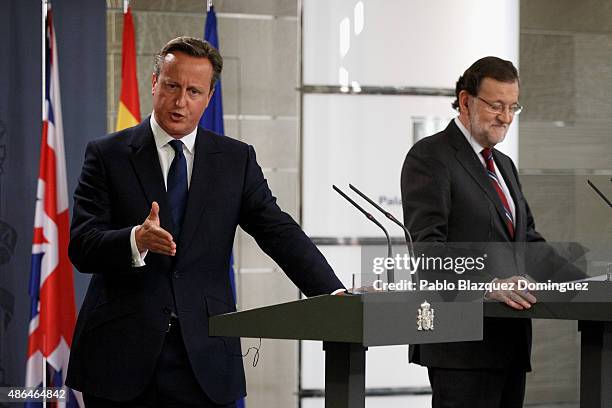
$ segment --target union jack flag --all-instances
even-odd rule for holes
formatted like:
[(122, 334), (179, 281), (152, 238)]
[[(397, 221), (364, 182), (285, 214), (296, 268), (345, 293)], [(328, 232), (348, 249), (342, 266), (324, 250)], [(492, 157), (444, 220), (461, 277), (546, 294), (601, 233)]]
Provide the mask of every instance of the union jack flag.
[[(29, 291), (31, 303), (25, 387), (62, 387), (65, 381), (75, 320), (75, 306), (72, 267), (68, 257), (69, 227), (69, 209), (60, 98), (57, 50), (51, 10), (48, 5), (45, 30), (46, 34), (45, 90), (43, 114), (42, 138), (35, 215)], [(81, 394), (68, 389), (68, 402), (47, 402), (45, 406), (62, 407), (83, 407)], [(43, 403), (25, 403), (27, 408), (42, 407)]]

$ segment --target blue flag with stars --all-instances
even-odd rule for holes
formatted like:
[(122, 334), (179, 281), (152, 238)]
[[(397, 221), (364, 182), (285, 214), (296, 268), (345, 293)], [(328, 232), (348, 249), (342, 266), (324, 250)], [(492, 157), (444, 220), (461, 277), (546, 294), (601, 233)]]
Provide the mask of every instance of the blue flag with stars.
[[(207, 129), (219, 134), (224, 135), (223, 108), (222, 102), (221, 81), (220, 79), (215, 83), (214, 92), (207, 108), (201, 118), (199, 124), (206, 129)], [(214, 6), (211, 6), (207, 14), (204, 34), (204, 38), (219, 51), (219, 44), (217, 30), (217, 21)]]
[[(214, 88), (214, 92), (207, 108), (201, 118), (199, 124), (202, 127), (221, 135), (225, 135), (224, 128), (221, 83), (220, 78), (216, 83)], [(217, 30), (217, 20), (213, 5), (208, 9), (204, 32), (204, 39), (220, 51)], [(229, 276), (235, 300), (236, 300), (235, 273), (234, 269), (233, 252), (230, 259)], [(236, 402), (236, 408), (245, 408), (245, 402), (243, 398)]]

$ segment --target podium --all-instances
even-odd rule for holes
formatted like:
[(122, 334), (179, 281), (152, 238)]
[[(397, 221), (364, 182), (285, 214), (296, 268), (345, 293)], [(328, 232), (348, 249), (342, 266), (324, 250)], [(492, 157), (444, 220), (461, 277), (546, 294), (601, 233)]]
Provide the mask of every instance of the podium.
[[(464, 292), (424, 291), (368, 293), (356, 296), (321, 296), (255, 309), (214, 316), (209, 319), (209, 336), (219, 336), (306, 340), (322, 340), (325, 353), (325, 408), (365, 408), (365, 354), (368, 347), (389, 345), (433, 343), (483, 340), (483, 317), (561, 319), (578, 321), (581, 334), (581, 408), (612, 408), (612, 285), (608, 282), (589, 282), (589, 291), (577, 291), (561, 293), (551, 291), (535, 293), (538, 301), (530, 310), (518, 311), (496, 302), (483, 301), (480, 292)], [(434, 312), (433, 331), (418, 327), (419, 313), (423, 314), (425, 301)]]
[[(225, 336), (322, 341), (325, 354), (325, 408), (365, 408), (365, 354), (368, 347), (390, 345), (482, 340), (482, 321), (483, 315), (482, 294), (471, 292), (458, 292), (452, 293), (424, 292), (389, 292), (369, 293), (356, 296), (335, 296), (327, 295), (244, 311), (215, 316), (209, 319), (209, 336)], [(425, 301), (434, 312), (433, 330), (421, 321), (421, 331), (418, 326), (419, 310), (423, 316)]]
[(522, 318), (578, 320), (578, 329), (581, 333), (580, 368), (580, 408), (612, 408), (612, 282), (589, 282), (588, 291), (574, 291), (562, 293), (550, 291), (535, 293), (538, 302), (529, 310), (517, 311), (497, 302), (484, 302), (484, 316), (510, 318)]

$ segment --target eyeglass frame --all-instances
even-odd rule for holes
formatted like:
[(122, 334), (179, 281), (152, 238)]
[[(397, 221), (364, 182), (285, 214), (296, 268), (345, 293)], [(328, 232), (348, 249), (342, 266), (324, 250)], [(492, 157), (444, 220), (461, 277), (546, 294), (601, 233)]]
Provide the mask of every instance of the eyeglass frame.
[[(509, 106), (501, 103), (498, 105), (492, 103), (477, 95), (475, 97), (483, 102), (490, 108), (489, 111), (498, 115), (503, 114), (507, 106), (509, 113), (513, 116), (517, 116), (523, 111), (523, 106), (518, 103), (513, 104)], [(496, 109), (496, 106), (499, 106), (499, 109)]]

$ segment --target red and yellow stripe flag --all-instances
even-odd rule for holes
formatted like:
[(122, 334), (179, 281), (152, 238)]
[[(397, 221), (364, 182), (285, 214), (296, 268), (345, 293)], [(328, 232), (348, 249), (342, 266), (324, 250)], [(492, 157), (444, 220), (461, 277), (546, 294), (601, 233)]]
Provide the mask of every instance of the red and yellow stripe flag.
[(122, 40), (122, 71), (121, 92), (118, 111), (116, 129), (117, 131), (137, 125), (141, 120), (139, 102), (137, 74), (136, 73), (136, 62), (135, 41), (134, 26), (130, 6), (124, 14), (124, 24)]

